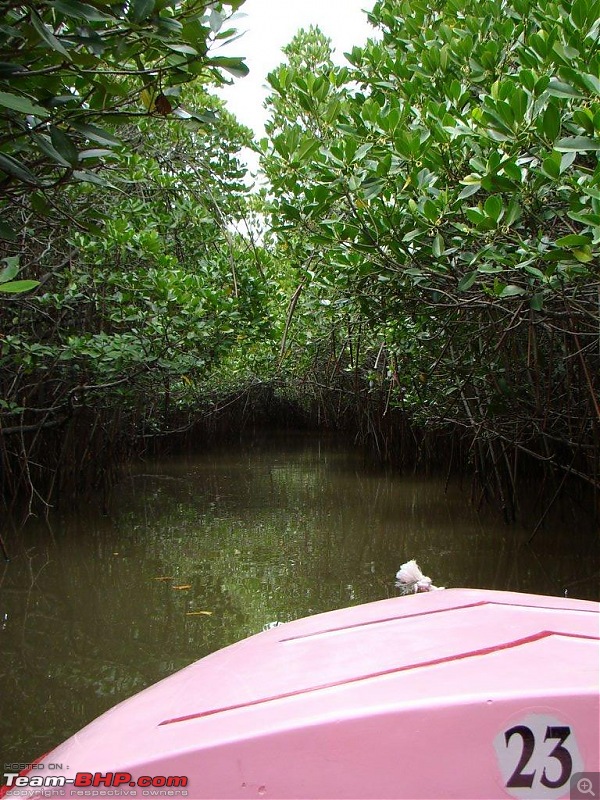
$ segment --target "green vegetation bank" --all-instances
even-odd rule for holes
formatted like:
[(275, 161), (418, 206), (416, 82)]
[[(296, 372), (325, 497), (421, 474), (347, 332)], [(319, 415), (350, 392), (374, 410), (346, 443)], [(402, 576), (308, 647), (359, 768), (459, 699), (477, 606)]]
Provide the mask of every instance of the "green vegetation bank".
[[(257, 143), (210, 91), (223, 80), (243, 78), (244, 60), (218, 56), (218, 45), (235, 37), (237, 2), (142, 0), (120, 3), (50, 0), (18, 5), (0, 1), (0, 490), (5, 503), (33, 510), (106, 484), (121, 459), (166, 441), (203, 440), (213, 428), (239, 426), (258, 415), (350, 430), (390, 462), (471, 471), (476, 498), (493, 497), (513, 519), (522, 489), (533, 486), (549, 502), (567, 485), (593, 495), (600, 489), (600, 167), (600, 1), (534, 0), (379, 0), (369, 17), (378, 35), (363, 48), (353, 48), (345, 68), (333, 65), (329, 41), (316, 29), (297, 33), (270, 79), (268, 137)], [(244, 146), (258, 151), (267, 183), (251, 188), (241, 159)]]

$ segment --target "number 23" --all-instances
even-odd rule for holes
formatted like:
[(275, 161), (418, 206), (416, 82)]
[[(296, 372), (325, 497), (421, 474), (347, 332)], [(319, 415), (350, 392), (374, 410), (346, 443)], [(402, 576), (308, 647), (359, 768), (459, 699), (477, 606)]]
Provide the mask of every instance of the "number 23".
[[(548, 758), (554, 758), (560, 763), (561, 769), (560, 774), (556, 780), (551, 780), (548, 776), (544, 767), (540, 781), (543, 786), (553, 789), (561, 787), (566, 784), (572, 774), (573, 762), (571, 754), (567, 748), (563, 746), (565, 742), (572, 732), (569, 726), (547, 726), (544, 741), (555, 739), (559, 742), (548, 755)], [(524, 725), (518, 725), (504, 732), (506, 746), (514, 735), (520, 735), (522, 742), (522, 749), (519, 761), (513, 773), (505, 785), (511, 788), (531, 788), (535, 778), (535, 770), (529, 773), (524, 772), (533, 754), (535, 747), (535, 737), (530, 728)]]

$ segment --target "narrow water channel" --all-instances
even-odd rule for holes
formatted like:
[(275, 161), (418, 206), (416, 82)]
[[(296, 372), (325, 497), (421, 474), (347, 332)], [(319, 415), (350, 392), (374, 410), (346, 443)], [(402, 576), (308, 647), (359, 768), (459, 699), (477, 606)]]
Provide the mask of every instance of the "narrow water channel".
[(436, 479), (404, 476), (367, 466), (360, 452), (335, 440), (288, 434), (284, 436), (261, 436), (195, 456), (135, 465), (114, 492), (108, 517), (91, 503), (72, 514), (51, 514), (48, 524), (33, 519), (16, 536), (5, 530), (14, 558), (0, 569), (0, 758), (6, 764), (28, 761), (46, 752), (112, 705), (196, 659), (278, 621), (395, 595), (394, 576), (401, 563), (414, 557), (437, 585), (495, 588), (558, 595), (569, 585), (569, 596), (597, 599), (598, 543), (592, 520), (569, 512), (551, 517), (529, 546), (529, 530), (507, 526), (489, 511), (483, 518), (469, 504), (468, 489)]

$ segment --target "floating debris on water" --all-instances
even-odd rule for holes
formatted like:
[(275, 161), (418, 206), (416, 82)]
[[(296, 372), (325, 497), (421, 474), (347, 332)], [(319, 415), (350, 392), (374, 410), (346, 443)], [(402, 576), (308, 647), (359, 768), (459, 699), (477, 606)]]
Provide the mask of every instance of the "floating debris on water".
[(401, 565), (396, 575), (396, 587), (402, 589), (404, 594), (409, 594), (439, 590), (446, 587), (437, 587), (433, 585), (431, 579), (423, 574), (420, 569), (415, 560), (413, 559)]

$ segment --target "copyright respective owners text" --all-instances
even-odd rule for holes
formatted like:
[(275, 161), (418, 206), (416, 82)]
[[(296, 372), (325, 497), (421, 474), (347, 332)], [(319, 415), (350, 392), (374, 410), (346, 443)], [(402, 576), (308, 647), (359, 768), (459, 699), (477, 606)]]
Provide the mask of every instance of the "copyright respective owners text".
[(5, 769), (3, 776), (4, 785), (0, 789), (0, 798), (7, 792), (9, 797), (42, 798), (189, 798), (188, 776), (144, 775), (135, 778), (130, 772), (78, 772), (69, 776), (64, 774), (67, 770), (59, 770), (51, 774), (36, 772), (44, 767), (39, 764), (28, 765), (28, 770), (18, 772)]
[(600, 772), (579, 772), (572, 775), (570, 782), (570, 800), (589, 800), (591, 799), (600, 800)]

